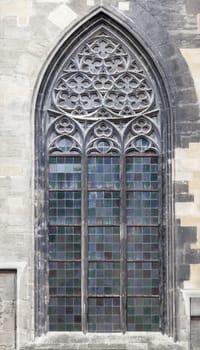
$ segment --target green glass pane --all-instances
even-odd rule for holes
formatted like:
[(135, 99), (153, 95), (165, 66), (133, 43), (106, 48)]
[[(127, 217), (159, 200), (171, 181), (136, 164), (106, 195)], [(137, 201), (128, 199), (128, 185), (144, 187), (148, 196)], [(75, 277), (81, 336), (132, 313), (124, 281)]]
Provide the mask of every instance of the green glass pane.
[(119, 227), (89, 227), (88, 230), (88, 258), (91, 259), (111, 259), (109, 260), (115, 259), (119, 260), (120, 258), (120, 231)]
[(119, 189), (120, 187), (120, 159), (117, 157), (89, 157), (88, 160), (88, 188), (109, 189)]
[(80, 189), (81, 187), (81, 158), (79, 157), (50, 157), (49, 160), (49, 185), (50, 189)]
[(119, 294), (120, 292), (120, 265), (117, 261), (116, 263), (110, 262), (89, 262), (88, 275), (88, 291), (89, 295), (100, 295)]
[(126, 160), (126, 180), (127, 188), (130, 189), (148, 189), (157, 190), (159, 185), (158, 180), (158, 157), (127, 157)]
[(127, 300), (127, 325), (128, 331), (155, 331), (153, 332), (159, 331), (160, 311), (160, 302), (159, 298), (136, 298), (128, 297)]
[(138, 260), (151, 260), (158, 259), (160, 258), (159, 241), (158, 228), (156, 227), (128, 227), (127, 230), (127, 259)]
[(49, 308), (49, 330), (52, 331), (81, 331), (81, 298), (79, 297), (50, 297)]
[(119, 224), (120, 222), (120, 192), (107, 192), (101, 191), (103, 192), (89, 192), (88, 195), (88, 224), (93, 225), (115, 224)]
[(155, 262), (154, 262), (148, 261), (150, 262), (133, 262), (127, 263), (127, 291), (128, 295), (158, 295), (159, 293), (160, 277), (160, 265), (159, 261)]
[(127, 201), (126, 199), (127, 207), (127, 223), (130, 224), (146, 225), (151, 224), (158, 224), (159, 210), (159, 193), (157, 192), (150, 192), (146, 191), (148, 192), (127, 192)]
[(54, 226), (49, 228), (49, 258), (52, 259), (60, 259), (58, 260), (67, 259), (81, 259), (81, 228), (80, 226), (76, 227), (58, 227)]
[(50, 295), (55, 295), (59, 296), (66, 295), (80, 295), (81, 293), (81, 263), (79, 262), (64, 262), (60, 261), (62, 262), (49, 262), (49, 284), (50, 286), (49, 291)]
[(49, 195), (49, 223), (54, 225), (61, 224), (80, 224), (81, 222), (81, 192), (60, 192), (54, 191), (56, 192), (50, 192)]
[(88, 303), (88, 328), (89, 332), (117, 332), (121, 331), (120, 322), (120, 299), (118, 298), (89, 298)]

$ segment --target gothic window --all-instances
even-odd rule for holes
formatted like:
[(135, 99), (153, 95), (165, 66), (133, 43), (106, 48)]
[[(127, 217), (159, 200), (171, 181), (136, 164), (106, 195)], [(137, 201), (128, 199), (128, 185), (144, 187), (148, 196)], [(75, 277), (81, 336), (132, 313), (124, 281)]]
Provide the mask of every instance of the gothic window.
[(160, 189), (161, 185), (160, 162), (160, 115), (156, 84), (148, 67), (128, 40), (101, 25), (85, 37), (66, 55), (52, 79), (52, 84), (46, 99), (46, 127), (48, 158), (48, 198), (49, 202), (48, 219), (49, 260), (48, 264), (49, 278), (49, 331), (119, 332), (134, 331), (158, 331), (160, 326), (160, 308), (162, 296), (160, 285), (162, 279), (160, 245)]

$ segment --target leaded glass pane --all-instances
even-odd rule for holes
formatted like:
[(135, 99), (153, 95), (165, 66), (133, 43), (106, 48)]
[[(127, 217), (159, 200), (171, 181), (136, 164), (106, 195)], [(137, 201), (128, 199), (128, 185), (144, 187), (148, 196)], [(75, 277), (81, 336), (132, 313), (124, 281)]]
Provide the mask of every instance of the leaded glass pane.
[[(49, 285), (50, 299), (49, 310), (50, 330), (59, 331), (80, 331), (84, 326), (84, 331), (103, 332), (125, 331), (126, 319), (128, 323), (127, 330), (157, 330), (159, 321), (159, 302), (158, 298), (160, 273), (158, 225), (159, 221), (159, 185), (160, 121), (160, 115), (155, 90), (156, 83), (151, 82), (150, 66), (146, 67), (133, 47), (128, 48), (130, 42), (119, 38), (119, 31), (112, 35), (101, 20), (102, 28), (94, 29), (82, 40), (80, 45), (74, 46), (71, 55), (57, 67), (56, 72), (48, 89), (48, 99), (44, 99), (44, 119), (48, 121), (44, 129), (47, 130), (47, 146), (49, 154), (48, 182), (49, 192)], [(83, 311), (88, 303), (88, 309)], [(125, 296), (127, 291), (128, 300)]]
[(89, 262), (88, 273), (88, 294), (91, 295), (107, 295), (118, 294), (119, 296), (120, 290), (120, 263), (118, 262)]
[(118, 298), (89, 298), (88, 303), (88, 330), (91, 332), (118, 332), (121, 330), (120, 323), (120, 299)]
[(75, 227), (71, 226), (67, 227), (63, 226), (54, 226), (49, 228), (49, 257), (51, 260), (54, 259), (64, 259), (68, 260), (79, 259), (81, 258), (81, 227), (79, 226)]
[(53, 225), (72, 224), (80, 224), (81, 222), (81, 192), (79, 191), (75, 192), (75, 191), (68, 192), (64, 191), (54, 191), (49, 193), (49, 221), (50, 225), (55, 224)]
[(128, 227), (127, 230), (127, 259), (130, 260), (154, 260), (159, 259), (160, 255), (159, 248), (159, 242), (158, 227)]
[(115, 224), (119, 224), (120, 222), (120, 192), (116, 191), (117, 192), (100, 191), (98, 192), (89, 192), (88, 195), (88, 224), (91, 225), (96, 225)]
[(49, 157), (49, 185), (50, 189), (80, 189), (81, 187), (81, 161), (80, 157)]
[(89, 227), (88, 230), (88, 258), (91, 259), (98, 259), (119, 260), (120, 258), (120, 228), (118, 227), (109, 227), (111, 226), (106, 227), (100, 226), (102, 227)]
[(81, 293), (81, 263), (79, 262), (65, 262), (59, 261), (61, 262), (50, 262), (49, 265), (49, 277), (50, 295), (55, 295), (59, 296), (64, 295), (80, 295)]
[(127, 223), (130, 224), (146, 225), (153, 224), (158, 224), (158, 220), (159, 200), (159, 193), (157, 192), (150, 192), (147, 191), (143, 192), (127, 192)]
[(50, 331), (81, 331), (81, 298), (79, 297), (50, 297), (49, 308), (49, 317)]
[(158, 188), (158, 157), (127, 157), (126, 160), (126, 176), (127, 188), (136, 189), (140, 189), (157, 190)]
[(119, 158), (117, 157), (89, 157), (88, 160), (88, 187), (90, 188), (103, 189), (119, 189), (120, 187), (120, 174), (119, 167), (120, 169)]
[(136, 298), (128, 297), (127, 300), (127, 330), (130, 331), (159, 331), (160, 307), (160, 303), (159, 298)]
[(158, 262), (154, 262), (148, 261), (144, 262), (140, 261), (142, 262), (133, 262), (127, 263), (127, 291), (128, 295), (158, 295), (159, 293), (160, 270), (160, 263)]

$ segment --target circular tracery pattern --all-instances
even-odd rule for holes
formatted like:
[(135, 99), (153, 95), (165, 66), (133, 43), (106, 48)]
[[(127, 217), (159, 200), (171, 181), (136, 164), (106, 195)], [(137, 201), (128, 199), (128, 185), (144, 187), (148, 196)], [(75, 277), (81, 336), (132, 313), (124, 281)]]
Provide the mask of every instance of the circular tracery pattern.
[(75, 49), (72, 55), (66, 59), (66, 63), (59, 74), (52, 90), (51, 108), (49, 112), (50, 122), (50, 132), (49, 147), (52, 152), (83, 152), (113, 153), (128, 152), (149, 152), (159, 150), (160, 138), (160, 124), (157, 105), (155, 97), (155, 90), (149, 74), (145, 70), (134, 51), (123, 43), (115, 35), (109, 34), (103, 26)]
[(57, 79), (55, 87), (53, 91), (54, 104), (57, 109), (64, 111), (69, 115), (78, 116), (84, 116), (84, 118), (104, 118), (104, 114), (100, 113), (103, 110), (109, 111), (109, 118), (122, 118), (139, 115), (148, 111), (154, 108), (154, 96), (150, 81), (131, 51), (124, 45), (123, 45), (114, 37), (108, 36), (104, 28), (81, 46), (70, 59)]
[(132, 131), (136, 134), (142, 134), (146, 135), (150, 133), (152, 129), (152, 125), (150, 121), (145, 118), (141, 117), (139, 118), (132, 123)]
[(75, 125), (72, 120), (68, 120), (70, 119), (66, 117), (63, 117), (63, 118), (56, 122), (55, 125), (55, 131), (59, 134), (66, 134), (70, 135), (74, 133), (75, 129)]

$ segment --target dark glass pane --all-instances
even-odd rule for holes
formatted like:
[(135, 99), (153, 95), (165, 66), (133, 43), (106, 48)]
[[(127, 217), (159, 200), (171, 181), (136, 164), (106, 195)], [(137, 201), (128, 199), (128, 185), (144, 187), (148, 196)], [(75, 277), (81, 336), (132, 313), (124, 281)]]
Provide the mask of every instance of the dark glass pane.
[(81, 192), (58, 192), (54, 191), (56, 192), (50, 192), (49, 195), (49, 223), (52, 224), (80, 224), (81, 222)]
[(81, 263), (79, 262), (50, 262), (49, 265), (49, 285), (50, 295), (80, 295), (81, 293)]
[(89, 192), (88, 197), (89, 197), (88, 210), (88, 224), (92, 225), (94, 224), (98, 225), (113, 224), (119, 224), (120, 222), (120, 192), (105, 192), (101, 191), (103, 192)]
[(88, 294), (91, 295), (106, 295), (119, 294), (120, 292), (120, 263), (118, 262), (91, 262), (89, 263), (88, 274)]
[(50, 227), (49, 230), (49, 258), (52, 259), (80, 259), (81, 257), (81, 227), (58, 227), (54, 226), (56, 227)]
[(50, 297), (49, 308), (49, 325), (50, 331), (81, 331), (81, 298), (79, 297)]
[(158, 189), (158, 158), (156, 157), (127, 157), (126, 162), (126, 178), (127, 188), (134, 189)]
[(91, 332), (118, 332), (121, 330), (120, 323), (120, 299), (118, 298), (89, 298), (88, 303), (88, 330)]
[(120, 228), (118, 227), (89, 227), (88, 230), (88, 258), (91, 259), (109, 259), (111, 260), (116, 259), (120, 260)]
[(128, 297), (127, 300), (127, 325), (128, 331), (159, 331), (160, 307), (160, 305), (159, 298), (134, 298)]
[(78, 157), (50, 157), (49, 160), (49, 187), (52, 189), (80, 189), (81, 187), (81, 159)]
[(133, 262), (131, 263), (127, 263), (127, 291), (128, 295), (158, 295), (159, 293), (160, 271), (160, 263), (158, 262)]
[(120, 171), (119, 158), (117, 157), (89, 157), (88, 160), (88, 187), (90, 188), (103, 189), (119, 189), (120, 187)]
[(128, 227), (127, 230), (127, 259), (140, 260), (150, 260), (159, 259), (160, 255), (159, 250), (159, 243), (158, 228), (156, 227)]
[(130, 224), (146, 225), (151, 224), (158, 224), (158, 219), (159, 197), (159, 193), (157, 192), (127, 192), (127, 223)]

